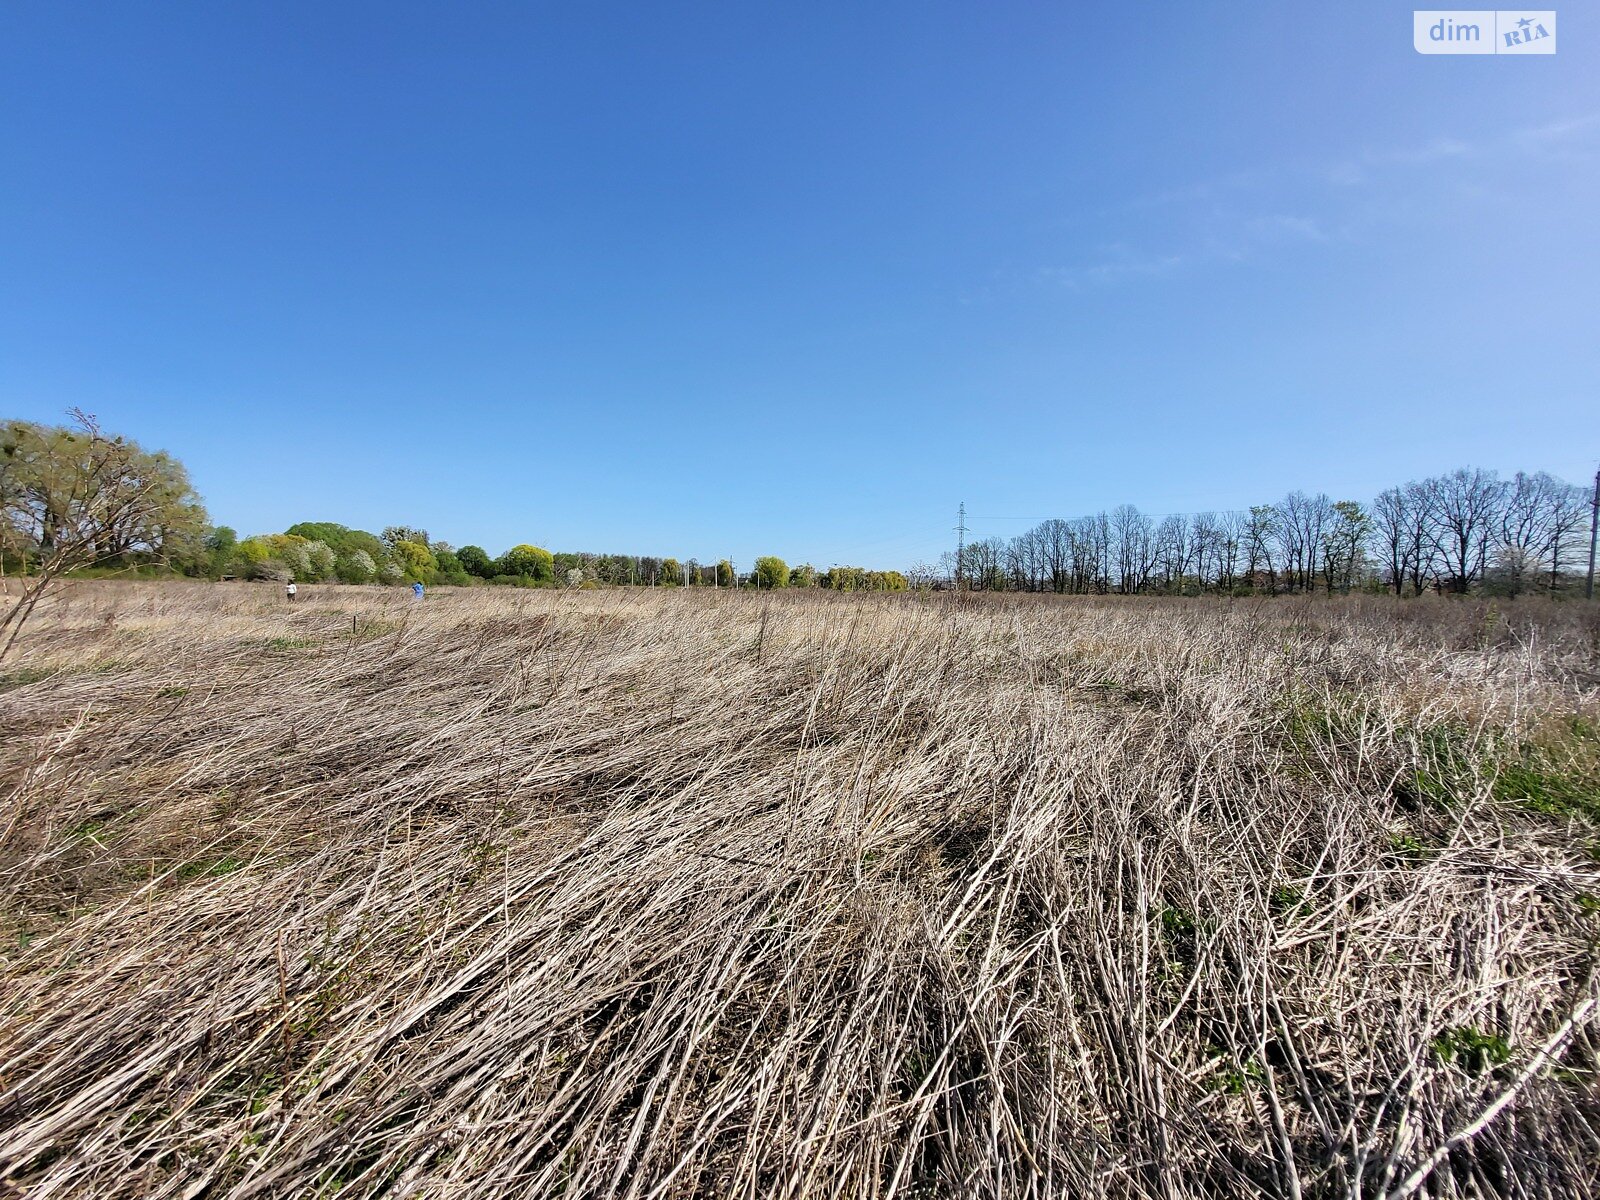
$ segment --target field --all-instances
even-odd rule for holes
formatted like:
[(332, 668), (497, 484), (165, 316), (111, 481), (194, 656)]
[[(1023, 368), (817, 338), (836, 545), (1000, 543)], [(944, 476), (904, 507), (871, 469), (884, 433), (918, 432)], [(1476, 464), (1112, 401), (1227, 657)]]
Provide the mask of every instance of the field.
[(80, 582), (44, 608), (0, 669), (0, 1194), (15, 1197), (284, 1197), (1580, 1196), (1600, 1189), (1600, 621), (1593, 606), (1446, 600), (1009, 598), (657, 591), (438, 590), (420, 604), (387, 590), (322, 588), (291, 608), (275, 587)]

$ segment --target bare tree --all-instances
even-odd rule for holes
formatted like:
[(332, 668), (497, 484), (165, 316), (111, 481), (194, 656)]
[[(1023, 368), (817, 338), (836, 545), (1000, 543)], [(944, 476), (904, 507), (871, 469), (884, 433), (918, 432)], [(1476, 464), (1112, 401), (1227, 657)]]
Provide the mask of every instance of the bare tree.
[(1231, 512), (1224, 515), (1218, 527), (1217, 550), (1217, 577), (1219, 589), (1231, 593), (1237, 585), (1237, 574), (1240, 556), (1245, 544), (1249, 528), (1249, 519), (1244, 513)]
[(1179, 513), (1166, 516), (1157, 528), (1155, 538), (1155, 556), (1162, 578), (1163, 587), (1169, 591), (1181, 591), (1189, 563), (1190, 551), (1189, 524), (1186, 517)]
[(1214, 513), (1206, 512), (1195, 515), (1191, 527), (1191, 542), (1194, 572), (1201, 590), (1211, 581), (1210, 567), (1218, 556), (1221, 528)]
[(1549, 537), (1545, 553), (1549, 574), (1549, 585), (1552, 591), (1558, 587), (1563, 566), (1570, 560), (1577, 560), (1582, 553), (1582, 535), (1588, 531), (1591, 518), (1591, 502), (1588, 489), (1555, 481), (1556, 487), (1550, 492), (1550, 512), (1547, 525)]
[(972, 590), (1001, 590), (1004, 585), (1004, 566), (1007, 550), (1006, 541), (996, 537), (967, 543), (960, 567), (961, 577), (966, 581), (965, 586)]
[(1380, 493), (1374, 500), (1372, 507), (1372, 518), (1374, 539), (1387, 585), (1399, 596), (1403, 591), (1410, 565), (1410, 546), (1411, 496), (1407, 489), (1392, 487)]
[(1039, 554), (1041, 587), (1047, 583), (1051, 591), (1066, 592), (1071, 584), (1072, 530), (1066, 521), (1058, 519), (1044, 521), (1037, 529), (1037, 546)]
[(1509, 484), (1501, 484), (1491, 471), (1465, 470), (1384, 490), (1368, 508), (1355, 501), (1330, 502), (1327, 495), (1294, 491), (1275, 504), (1222, 514), (1170, 515), (1158, 523), (1131, 504), (1068, 521), (1053, 518), (1011, 538), (969, 544), (961, 567), (974, 588), (1086, 593), (1114, 590), (1130, 595), (1155, 588), (1173, 592), (1245, 589), (1311, 591), (1346, 592), (1379, 579), (1397, 595), (1420, 594), (1429, 586), (1464, 592), (1488, 580), (1488, 564), (1494, 563), (1493, 583), (1514, 593), (1527, 589), (1544, 569), (1554, 589), (1586, 526), (1587, 492), (1546, 475), (1521, 473)]
[(1442, 570), (1443, 553), (1436, 514), (1438, 498), (1429, 481), (1407, 483), (1405, 488), (1409, 526), (1409, 572), (1414, 595), (1420, 595), (1424, 589), (1425, 581), (1432, 580), (1436, 583)]
[(1573, 549), (1574, 538), (1583, 526), (1587, 498), (1585, 491), (1542, 472), (1532, 474), (1519, 472), (1505, 487), (1499, 522), (1500, 549), (1496, 556), (1498, 583), (1513, 596), (1546, 577), (1552, 591), (1558, 586), (1561, 567)]
[(1427, 481), (1434, 500), (1434, 519), (1450, 590), (1465, 594), (1483, 576), (1491, 540), (1500, 525), (1506, 487), (1493, 472), (1479, 468), (1465, 468)]
[(1269, 593), (1276, 593), (1276, 572), (1272, 555), (1272, 545), (1276, 535), (1277, 515), (1275, 508), (1269, 504), (1251, 507), (1245, 540), (1246, 570), (1249, 586), (1257, 586), (1258, 575), (1264, 575)]
[(1118, 572), (1118, 590), (1125, 594), (1133, 594), (1142, 590), (1148, 575), (1153, 554), (1153, 522), (1132, 505), (1124, 504), (1112, 511), (1109, 518)]
[(1276, 505), (1275, 530), (1292, 590), (1313, 591), (1318, 572), (1324, 532), (1332, 516), (1332, 507), (1326, 495), (1320, 493), (1313, 498), (1295, 490)]

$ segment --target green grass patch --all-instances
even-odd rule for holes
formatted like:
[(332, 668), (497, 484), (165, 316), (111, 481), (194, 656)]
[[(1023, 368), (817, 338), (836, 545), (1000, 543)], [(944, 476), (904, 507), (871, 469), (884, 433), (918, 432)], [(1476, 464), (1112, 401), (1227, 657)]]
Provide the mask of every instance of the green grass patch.
[(58, 673), (56, 670), (42, 667), (19, 668), (0, 675), (0, 692), (42, 681)]
[(312, 639), (278, 636), (270, 638), (263, 639), (258, 643), (261, 649), (271, 654), (293, 654), (304, 651), (315, 649), (319, 643)]
[[(1402, 731), (1377, 725), (1377, 715), (1356, 696), (1293, 696), (1284, 711), (1282, 735), (1296, 768), (1315, 778), (1327, 773), (1328, 763), (1362, 743), (1382, 756), (1384, 739), (1398, 758), (1394, 794), (1407, 808), (1450, 808), (1484, 795), (1562, 819), (1578, 815), (1600, 823), (1600, 725), (1577, 716), (1548, 725), (1521, 739), (1500, 730), (1475, 730), (1461, 723), (1440, 723)], [(1390, 847), (1401, 857), (1419, 858), (1422, 848), (1408, 839), (1395, 839)]]
[(1600, 726), (1575, 716), (1542, 731), (1523, 744), (1505, 750), (1494, 782), (1494, 795), (1500, 799), (1516, 802), (1536, 811), (1564, 818), (1577, 814), (1600, 823)]
[(176, 874), (179, 879), (188, 880), (205, 877), (215, 877), (228, 875), (244, 867), (246, 863), (241, 859), (231, 856), (226, 856), (213, 860), (197, 860), (186, 863), (177, 870)]
[(364, 618), (354, 623), (351, 631), (355, 641), (364, 642), (392, 634), (403, 627), (400, 622), (379, 618)]
[(1453, 725), (1439, 725), (1414, 731), (1413, 764), (1396, 785), (1396, 794), (1416, 804), (1449, 807), (1468, 799), (1480, 789), (1489, 766), (1484, 754), (1485, 745), (1466, 728)]

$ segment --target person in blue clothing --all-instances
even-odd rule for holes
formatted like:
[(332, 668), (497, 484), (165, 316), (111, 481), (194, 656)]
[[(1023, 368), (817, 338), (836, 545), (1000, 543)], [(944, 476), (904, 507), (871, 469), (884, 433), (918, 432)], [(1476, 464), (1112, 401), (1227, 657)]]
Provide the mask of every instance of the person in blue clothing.
[(422, 599), (424, 595), (424, 585), (419, 581), (412, 584), (412, 592), (415, 599)]

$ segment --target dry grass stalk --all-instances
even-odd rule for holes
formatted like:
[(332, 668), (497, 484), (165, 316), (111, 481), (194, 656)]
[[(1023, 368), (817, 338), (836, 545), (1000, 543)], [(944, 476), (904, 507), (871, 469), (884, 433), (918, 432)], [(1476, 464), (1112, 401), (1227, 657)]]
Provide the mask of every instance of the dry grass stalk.
[[(1597, 1186), (1595, 827), (1507, 800), (1475, 748), (1595, 716), (1595, 627), (1579, 608), (1336, 601), (1133, 602), (656, 592), (445, 592), (416, 605), (380, 590), (328, 588), (293, 610), (248, 585), (73, 587), (39, 610), (0, 690), (5, 964), (0, 1026), (0, 1173), (27, 1197), (1054, 1196), (1576, 1196)], [(1441, 729), (1451, 736), (1452, 796), (1429, 793)]]

